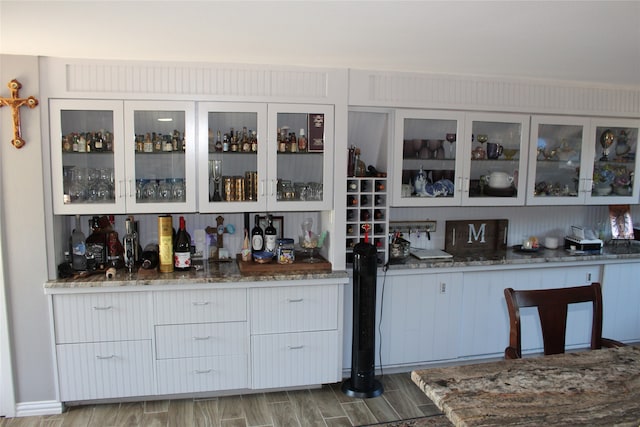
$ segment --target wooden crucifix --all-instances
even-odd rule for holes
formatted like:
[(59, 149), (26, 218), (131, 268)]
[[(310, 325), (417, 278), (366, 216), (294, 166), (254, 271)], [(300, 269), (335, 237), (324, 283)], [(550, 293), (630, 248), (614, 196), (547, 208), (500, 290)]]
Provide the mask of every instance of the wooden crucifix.
[(25, 145), (25, 141), (21, 137), (20, 107), (27, 105), (31, 110), (38, 105), (38, 101), (35, 97), (31, 96), (27, 98), (19, 98), (19, 91), (22, 86), (15, 78), (8, 83), (11, 94), (9, 98), (0, 97), (0, 108), (6, 105), (10, 107), (12, 111), (14, 139), (11, 141), (14, 146), (19, 149)]

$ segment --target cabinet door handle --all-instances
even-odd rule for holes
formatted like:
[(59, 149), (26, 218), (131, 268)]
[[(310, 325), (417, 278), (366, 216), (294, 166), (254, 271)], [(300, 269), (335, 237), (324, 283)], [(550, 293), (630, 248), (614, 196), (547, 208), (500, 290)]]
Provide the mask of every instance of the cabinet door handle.
[(296, 298), (298, 299), (288, 299), (286, 300), (290, 303), (298, 303), (303, 301), (305, 299), (301, 298)]
[(275, 189), (277, 185), (276, 180), (271, 180), (270, 183), (270, 195), (273, 197), (275, 194)]
[(265, 184), (265, 180), (260, 180), (259, 183), (259, 187), (258, 192), (260, 196), (265, 196), (265, 189), (266, 185)]
[(119, 198), (123, 198), (124, 196), (124, 194), (125, 184), (123, 180), (120, 180), (119, 183)]
[(96, 311), (100, 311), (111, 310), (112, 308), (112, 306), (110, 305), (108, 306), (93, 306), (92, 309)]
[(299, 350), (304, 348), (304, 345), (299, 345), (297, 346), (288, 346), (288, 349), (293, 350)]
[(194, 370), (194, 373), (197, 374), (204, 374), (211, 373), (212, 371), (212, 369), (208, 369), (204, 370)]
[(208, 301), (204, 301), (200, 302), (192, 302), (192, 305), (197, 306), (204, 306), (209, 305), (210, 302)]
[(135, 184), (134, 180), (130, 179), (129, 182), (129, 196), (135, 199), (136, 195), (136, 191)]
[(208, 340), (212, 337), (208, 336), (201, 337), (195, 336), (193, 336), (192, 339), (196, 341), (207, 340)]
[(96, 355), (96, 359), (101, 360), (106, 360), (115, 358), (116, 356), (112, 354), (113, 355), (106, 356)]

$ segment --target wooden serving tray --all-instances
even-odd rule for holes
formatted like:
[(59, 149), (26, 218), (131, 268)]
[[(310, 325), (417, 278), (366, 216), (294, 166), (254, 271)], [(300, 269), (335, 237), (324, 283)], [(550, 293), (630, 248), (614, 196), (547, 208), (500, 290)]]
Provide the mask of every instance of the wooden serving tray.
[(321, 272), (332, 272), (332, 264), (317, 254), (315, 257), (321, 260), (320, 262), (312, 263), (303, 262), (307, 257), (300, 258), (297, 254), (296, 261), (292, 264), (279, 264), (274, 260), (268, 263), (257, 263), (253, 261), (242, 261), (240, 254), (237, 254), (237, 261), (239, 268), (241, 274), (249, 275), (268, 274), (306, 273)]

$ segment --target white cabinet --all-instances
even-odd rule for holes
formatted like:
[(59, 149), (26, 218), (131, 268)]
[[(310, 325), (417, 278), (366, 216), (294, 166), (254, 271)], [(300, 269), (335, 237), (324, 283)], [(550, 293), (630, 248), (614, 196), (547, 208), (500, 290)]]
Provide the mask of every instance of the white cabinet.
[(603, 304), (603, 337), (626, 342), (640, 342), (640, 310), (638, 310), (638, 301), (640, 301), (640, 285), (638, 281), (640, 274), (640, 264), (636, 263), (628, 264), (609, 264), (604, 266), (602, 282)]
[(151, 314), (149, 294), (145, 292), (138, 293), (103, 293), (59, 295), (53, 296), (53, 308), (55, 339), (60, 395), (61, 401), (99, 399), (130, 396), (149, 395), (155, 392), (153, 378), (152, 340), (150, 325)]
[[(458, 354), (458, 340), (460, 316), (459, 302), (462, 297), (462, 273), (438, 273), (436, 274), (418, 274), (391, 276), (386, 278), (381, 317), (377, 320), (380, 324), (380, 332), (375, 345), (379, 346), (382, 365), (387, 366), (409, 365), (441, 360), (455, 359)], [(379, 285), (378, 294), (382, 297), (382, 290)]]
[(637, 161), (636, 157), (639, 123), (635, 120), (607, 119), (594, 119), (579, 117), (533, 116), (532, 120), (529, 153), (529, 183), (527, 189), (527, 204), (533, 205), (568, 204), (604, 204), (637, 203), (640, 191), (636, 182)]
[(195, 129), (194, 104), (189, 102), (77, 100), (50, 100), (50, 110), (51, 154), (54, 210), (56, 214), (102, 214), (106, 211), (116, 213), (187, 212), (195, 210)]
[[(600, 280), (600, 266), (585, 267), (524, 269), (464, 273), (463, 280), (462, 305), (459, 309), (461, 320), (460, 357), (501, 357), (509, 341), (509, 318), (503, 290), (510, 287), (518, 290), (552, 288), (583, 285)], [(568, 310), (566, 347), (581, 347), (588, 346), (590, 342), (592, 307), (589, 303), (572, 305)], [(542, 351), (543, 345), (539, 320), (536, 308), (525, 308), (521, 310), (523, 344), (523, 352)]]
[(471, 205), (475, 206), (522, 205), (525, 199), (527, 143), (529, 131), (529, 115), (428, 111), (395, 110), (395, 143), (393, 147), (393, 165), (392, 178), (394, 206), (442, 206)]
[(252, 387), (260, 389), (336, 382), (341, 380), (341, 322), (340, 312), (342, 287), (338, 285), (308, 286), (260, 288), (250, 290), (251, 346)]
[(247, 326), (246, 289), (230, 289), (212, 290), (197, 290), (154, 292), (154, 301), (156, 373), (159, 394), (165, 394), (247, 388), (248, 334)]
[[(334, 107), (326, 105), (226, 103), (199, 103), (199, 202), (199, 209), (203, 212), (226, 212), (270, 210), (295, 211), (328, 210), (332, 208), (333, 180), (334, 123)], [(308, 142), (303, 146), (297, 143), (302, 129)]]

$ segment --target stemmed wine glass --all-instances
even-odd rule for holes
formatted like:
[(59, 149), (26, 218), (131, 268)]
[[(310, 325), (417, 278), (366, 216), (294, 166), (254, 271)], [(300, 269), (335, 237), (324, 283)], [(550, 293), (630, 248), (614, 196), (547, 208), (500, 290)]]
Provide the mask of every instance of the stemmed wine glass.
[(447, 133), (446, 135), (446, 139), (450, 144), (449, 152), (450, 154), (450, 158), (452, 159), (454, 158), (453, 149), (453, 145), (455, 141), (456, 143), (456, 134), (454, 133)]
[[(480, 134), (476, 136), (476, 140), (481, 144), (480, 149), (481, 152), (484, 153), (484, 147), (483, 149), (484, 143), (488, 141), (488, 135), (484, 134)], [(482, 157), (484, 160), (484, 155)]]
[(209, 196), (211, 201), (221, 201), (222, 199), (219, 189), (222, 176), (221, 160), (214, 160), (209, 162), (210, 166), (210, 178), (213, 182), (213, 194)]

